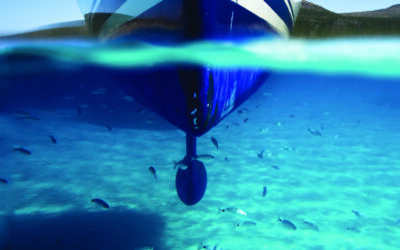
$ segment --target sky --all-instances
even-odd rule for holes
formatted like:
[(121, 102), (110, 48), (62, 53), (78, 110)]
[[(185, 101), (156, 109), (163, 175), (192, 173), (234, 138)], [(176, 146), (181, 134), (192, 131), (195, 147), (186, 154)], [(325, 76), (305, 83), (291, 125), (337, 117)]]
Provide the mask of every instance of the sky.
[[(75, 0), (0, 0), (0, 35), (12, 34), (37, 28), (43, 25), (60, 22), (83, 19), (83, 16)], [(339, 13), (372, 10), (386, 8), (392, 5), (400, 3), (400, 0), (309, 0), (309, 1), (322, 6), (327, 9)], [(139, 0), (143, 2), (147, 0)]]
[(308, 0), (308, 1), (321, 6), (329, 10), (337, 13), (354, 12), (374, 10), (386, 8), (396, 4), (400, 4), (400, 0)]
[(54, 23), (83, 19), (83, 15), (80, 10), (75, 0), (0, 0), (0, 35), (15, 33)]

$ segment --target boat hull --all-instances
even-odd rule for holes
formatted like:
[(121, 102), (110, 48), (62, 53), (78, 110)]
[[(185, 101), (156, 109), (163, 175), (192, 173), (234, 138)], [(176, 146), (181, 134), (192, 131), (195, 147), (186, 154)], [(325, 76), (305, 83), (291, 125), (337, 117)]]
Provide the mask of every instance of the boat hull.
[[(174, 45), (184, 42), (189, 42), (205, 40), (221, 40), (233, 43), (240, 43), (244, 40), (267, 35), (277, 35), (286, 36), (292, 29), (296, 10), (288, 0), (234, 0), (213, 0), (154, 0), (149, 2), (147, 7), (139, 6), (129, 6), (123, 9), (125, 1), (121, 0), (122, 7), (116, 9), (114, 5), (109, 7), (110, 13), (106, 13), (107, 7), (92, 9), (85, 15), (88, 26), (107, 42), (124, 43), (133, 40), (138, 40), (153, 44)], [(127, 91), (151, 110), (158, 114), (183, 131), (195, 136), (201, 136), (215, 126), (224, 118), (238, 107), (266, 81), (270, 73), (259, 68), (235, 68), (222, 66), (218, 67), (209, 67), (205, 65), (184, 65), (180, 64), (167, 66), (133, 70), (129, 73), (122, 75), (124, 79), (120, 81)], [(125, 10), (130, 8), (131, 12)]]

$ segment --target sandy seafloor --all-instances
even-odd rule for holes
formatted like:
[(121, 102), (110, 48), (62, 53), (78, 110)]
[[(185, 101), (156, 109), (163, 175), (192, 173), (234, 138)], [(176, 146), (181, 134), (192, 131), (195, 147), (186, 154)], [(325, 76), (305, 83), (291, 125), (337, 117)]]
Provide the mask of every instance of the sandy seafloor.
[[(220, 249), (400, 249), (400, 100), (400, 81), (395, 79), (372, 79), (342, 76), (284, 75), (275, 75), (249, 100), (212, 130), (198, 139), (198, 154), (212, 154), (216, 158), (204, 160), (208, 173), (208, 187), (202, 202), (192, 207), (184, 206), (177, 197), (174, 184), (176, 171), (172, 163), (183, 158), (185, 135), (180, 130), (115, 127), (110, 132), (105, 126), (81, 121), (75, 109), (44, 110), (27, 107), (23, 109), (41, 120), (18, 119), (13, 110), (0, 113), (0, 177), (7, 179), (7, 184), (0, 183), (0, 249), (140, 249), (147, 246), (156, 249), (198, 249), (206, 245)], [(102, 198), (112, 207), (105, 209), (91, 202), (91, 198)], [(219, 210), (231, 207), (238, 208), (246, 212), (247, 216)], [(32, 156), (12, 151), (12, 147), (23, 147), (31, 150)], [(277, 218), (289, 220), (296, 225), (297, 231), (286, 227)], [(147, 169), (153, 165), (157, 171), (156, 180)], [(211, 135), (218, 140), (220, 148), (216, 148), (210, 141)], [(308, 128), (320, 131), (322, 136), (310, 134)], [(53, 135), (57, 140), (57, 145), (51, 142), (48, 135)], [(267, 195), (262, 197), (263, 186), (267, 187)], [(264, 150), (262, 159), (256, 154)], [(318, 229), (304, 223), (312, 222)], [(134, 119), (145, 119), (142, 115)]]

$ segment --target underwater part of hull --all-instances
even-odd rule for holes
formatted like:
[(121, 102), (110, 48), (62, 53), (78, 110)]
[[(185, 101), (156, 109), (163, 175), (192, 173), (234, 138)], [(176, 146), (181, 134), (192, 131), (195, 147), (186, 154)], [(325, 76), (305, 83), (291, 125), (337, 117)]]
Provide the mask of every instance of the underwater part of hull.
[(236, 69), (234, 68), (210, 68), (199, 66), (178, 65), (161, 68), (142, 69), (133, 71), (128, 74), (129, 79), (126, 80), (127, 75), (124, 75), (125, 81), (121, 79), (121, 83), (127, 92), (133, 96), (154, 112), (158, 114), (183, 131), (195, 136), (201, 136), (216, 125), (250, 96), (265, 82), (269, 75), (269, 73), (257, 68)]

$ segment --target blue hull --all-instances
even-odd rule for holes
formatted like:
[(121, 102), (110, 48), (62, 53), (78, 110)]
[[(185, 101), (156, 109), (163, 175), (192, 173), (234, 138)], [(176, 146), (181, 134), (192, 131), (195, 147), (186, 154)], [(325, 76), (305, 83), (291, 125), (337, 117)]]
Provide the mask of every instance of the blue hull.
[(124, 78), (128, 77), (135, 80), (125, 80), (123, 86), (126, 91), (150, 109), (163, 117), (181, 130), (196, 136), (200, 136), (208, 131), (239, 106), (265, 82), (270, 73), (257, 69), (242, 69), (210, 68), (199, 66), (180, 65), (166, 68), (160, 68), (135, 71), (124, 75)]

